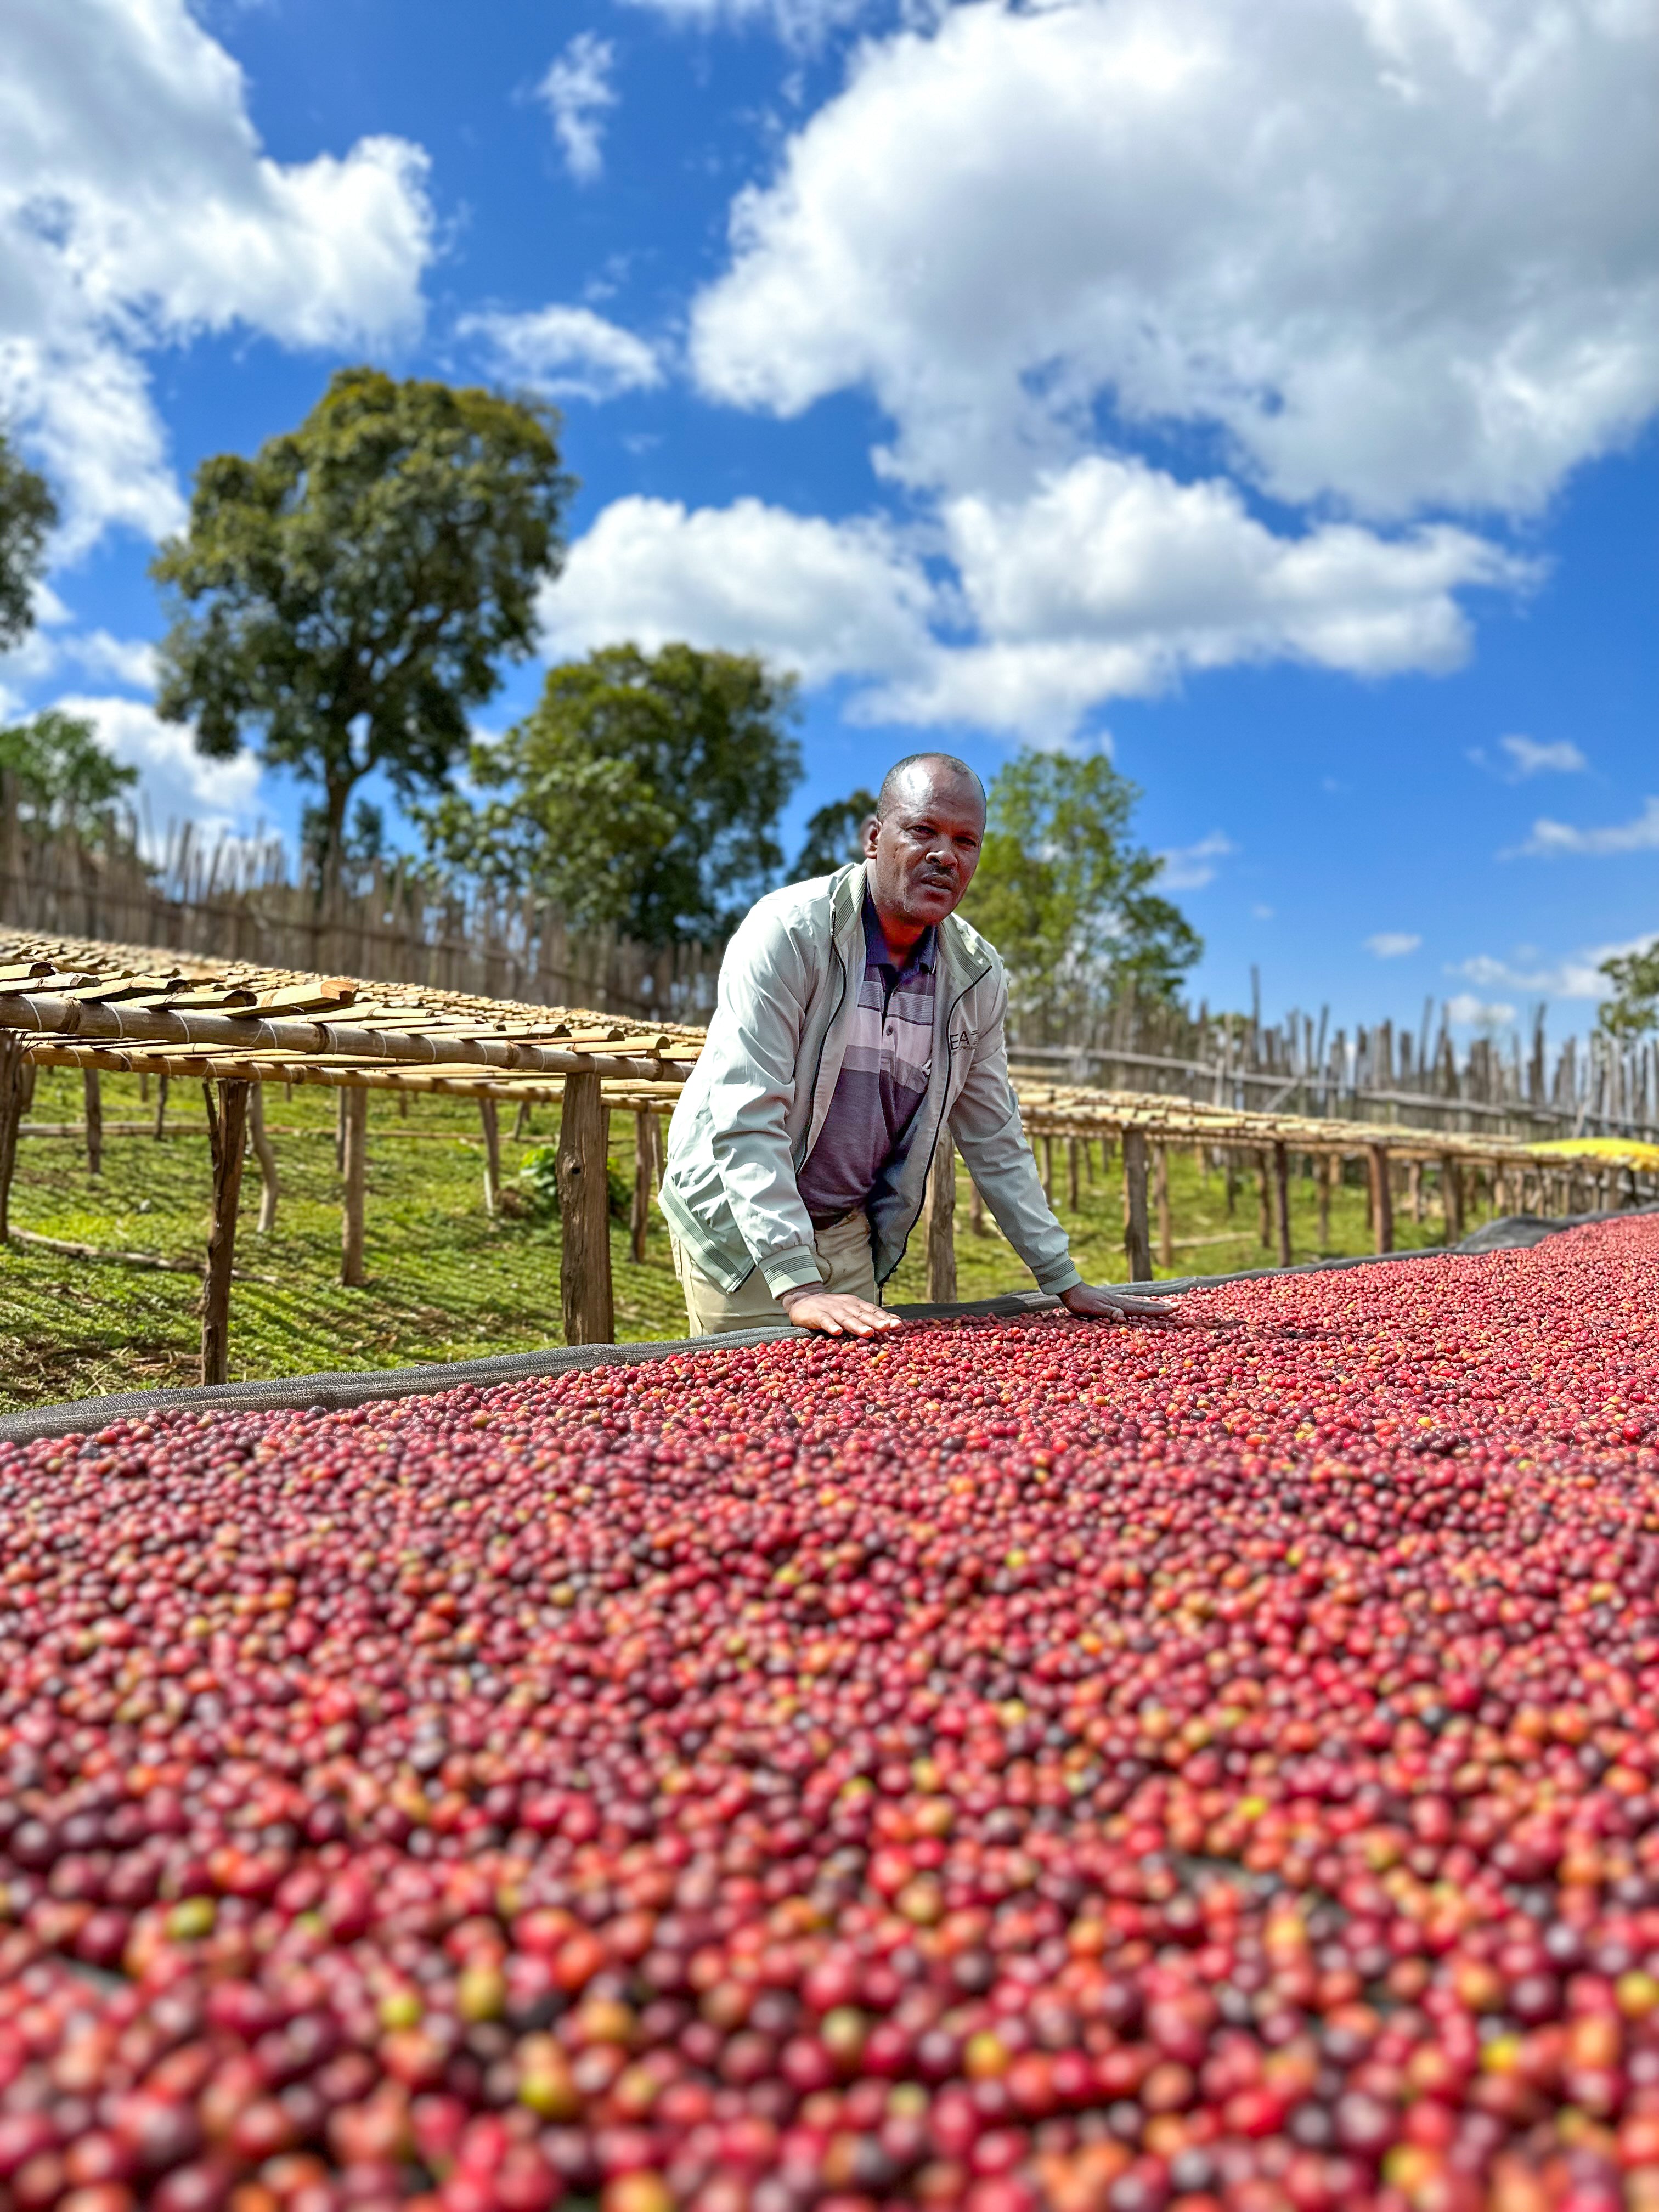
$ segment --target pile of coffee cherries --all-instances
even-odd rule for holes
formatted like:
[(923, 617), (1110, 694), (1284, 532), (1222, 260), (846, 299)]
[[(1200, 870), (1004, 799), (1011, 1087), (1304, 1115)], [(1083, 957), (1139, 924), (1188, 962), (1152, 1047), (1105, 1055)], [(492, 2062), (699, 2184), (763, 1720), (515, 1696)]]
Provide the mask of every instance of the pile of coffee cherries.
[(1285, 1277), (1188, 1297), (1189, 1328), (1109, 1328), (1056, 1316), (706, 1352), (343, 1412), (163, 1416), (0, 1452), (0, 2196), (5, 2212), (871, 2212), (881, 2205), (1042, 2212), (1659, 2212), (1659, 1222), (1632, 1218), (1515, 1252)]

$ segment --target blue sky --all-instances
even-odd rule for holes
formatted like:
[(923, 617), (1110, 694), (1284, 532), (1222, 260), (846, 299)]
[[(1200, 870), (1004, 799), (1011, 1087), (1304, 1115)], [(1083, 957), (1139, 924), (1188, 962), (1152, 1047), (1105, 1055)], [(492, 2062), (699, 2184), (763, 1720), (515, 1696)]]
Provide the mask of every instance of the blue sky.
[[(0, 670), (8, 708), (74, 701), (142, 770), (151, 813), (292, 828), (301, 794), (252, 763), (204, 764), (149, 711), (147, 647), (161, 626), (145, 565), (204, 454), (253, 446), (299, 419), (338, 362), (536, 386), (559, 399), (577, 496), (567, 570), (543, 601), (544, 659), (625, 635), (758, 648), (803, 674), (807, 775), (788, 825), (922, 743), (960, 750), (988, 775), (1018, 744), (1105, 744), (1146, 793), (1139, 826), (1208, 947), (1196, 989), (1238, 1005), (1258, 964), (1269, 1010), (1328, 1004), (1347, 1024), (1449, 999), (1467, 1024), (1551, 1000), (1557, 1034), (1590, 1018), (1598, 957), (1659, 930), (1659, 743), (1656, 743), (1659, 356), (1658, 19), (1642, 0), (1278, 0), (1268, 15), (1223, 0), (1073, 0), (1067, 6), (861, 5), (860, 0), (638, 0), (542, 9), (385, 0), (18, 0), (0, 90), (0, 407), (60, 489), (66, 525), (36, 638)], [(500, 729), (535, 696), (540, 663), (514, 671), (482, 723)]]

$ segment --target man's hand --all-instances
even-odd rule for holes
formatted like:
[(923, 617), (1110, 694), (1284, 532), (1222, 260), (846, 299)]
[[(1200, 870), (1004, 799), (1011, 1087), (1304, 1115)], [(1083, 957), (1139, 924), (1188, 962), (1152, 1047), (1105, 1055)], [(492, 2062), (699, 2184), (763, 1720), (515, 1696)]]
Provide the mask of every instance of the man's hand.
[(1160, 1298), (1127, 1295), (1080, 1283), (1059, 1294), (1061, 1302), (1072, 1313), (1080, 1317), (1113, 1322), (1148, 1321), (1175, 1326), (1189, 1326), (1186, 1317)]
[(836, 1293), (805, 1286), (782, 1292), (779, 1301), (793, 1325), (835, 1336), (848, 1334), (860, 1337), (903, 1326), (898, 1316), (851, 1293)]

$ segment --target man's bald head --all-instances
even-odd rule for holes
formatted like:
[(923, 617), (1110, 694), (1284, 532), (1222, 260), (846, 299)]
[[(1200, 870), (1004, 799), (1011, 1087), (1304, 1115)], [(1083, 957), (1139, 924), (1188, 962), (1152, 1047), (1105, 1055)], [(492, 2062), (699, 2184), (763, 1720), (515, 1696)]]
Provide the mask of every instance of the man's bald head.
[(987, 805), (984, 786), (975, 771), (962, 759), (937, 750), (908, 755), (892, 765), (884, 775), (878, 796), (876, 815), (880, 821), (889, 820), (896, 810), (915, 798), (918, 784), (930, 789), (938, 781), (969, 787), (977, 795), (981, 818)]

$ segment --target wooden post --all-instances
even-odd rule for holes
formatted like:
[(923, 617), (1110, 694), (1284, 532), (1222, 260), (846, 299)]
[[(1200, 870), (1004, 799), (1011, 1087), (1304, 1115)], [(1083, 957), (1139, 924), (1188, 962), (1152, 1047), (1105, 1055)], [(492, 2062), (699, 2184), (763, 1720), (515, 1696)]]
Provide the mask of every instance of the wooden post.
[(1263, 1249), (1270, 1249), (1273, 1243), (1269, 1159), (1268, 1152), (1264, 1150), (1257, 1153), (1259, 1212), (1259, 1241)]
[(149, 1093), (149, 1079), (148, 1069), (141, 1068), (138, 1075), (140, 1103), (148, 1103)]
[(1371, 1146), (1369, 1152), (1372, 1215), (1376, 1251), (1380, 1254), (1394, 1250), (1392, 1197), (1389, 1158), (1387, 1146)]
[(169, 1088), (169, 1079), (163, 1072), (158, 1077), (156, 1107), (153, 1134), (156, 1141), (163, 1139)]
[(345, 1287), (362, 1287), (365, 1280), (364, 1250), (366, 1150), (368, 1090), (360, 1085), (340, 1089), (343, 1109), (342, 1249), (341, 1283)]
[(1054, 1170), (1053, 1139), (1051, 1135), (1045, 1133), (1042, 1139), (1042, 1185), (1045, 1197), (1052, 1207), (1054, 1194)]
[(1317, 1161), (1317, 1243), (1322, 1255), (1328, 1251), (1330, 1240), (1330, 1212), (1332, 1195), (1340, 1174), (1340, 1161), (1336, 1155), (1325, 1155)]
[(649, 1214), (653, 1143), (653, 1122), (654, 1118), (647, 1109), (635, 1113), (635, 1176), (630, 1220), (631, 1251), (635, 1264), (644, 1264), (647, 1257), (647, 1236)]
[(1464, 1212), (1462, 1171), (1460, 1164), (1449, 1156), (1443, 1156), (1440, 1164), (1440, 1181), (1442, 1207), (1447, 1242), (1460, 1242), (1464, 1233)]
[(983, 1237), (987, 1233), (984, 1204), (982, 1195), (976, 1183), (973, 1182), (970, 1176), (969, 1206), (969, 1224), (970, 1234), (976, 1237)]
[(1074, 1214), (1080, 1210), (1079, 1182), (1079, 1139), (1074, 1136), (1066, 1139), (1067, 1154), (1067, 1208)]
[(1413, 1159), (1407, 1166), (1407, 1185), (1412, 1218), (1414, 1224), (1420, 1224), (1424, 1218), (1423, 1206), (1421, 1160)]
[(1236, 1211), (1237, 1180), (1236, 1155), (1232, 1146), (1227, 1146), (1224, 1152), (1225, 1170), (1225, 1208), (1228, 1217), (1231, 1218)]
[(95, 1067), (83, 1068), (83, 1089), (88, 1173), (93, 1176), (100, 1176), (103, 1133), (100, 1075)]
[(1158, 1234), (1158, 1260), (1164, 1267), (1173, 1267), (1174, 1252), (1169, 1178), (1169, 1147), (1161, 1142), (1156, 1146), (1154, 1155), (1154, 1189)]
[(205, 1385), (223, 1383), (228, 1378), (229, 1304), (248, 1106), (248, 1083), (227, 1080), (203, 1085), (207, 1107), (213, 1181), (212, 1216), (201, 1304), (201, 1382)]
[(1273, 1149), (1274, 1200), (1279, 1266), (1288, 1267), (1291, 1263), (1292, 1254), (1290, 1218), (1289, 1165), (1286, 1145), (1282, 1141), (1275, 1141)]
[(1091, 1139), (1085, 1138), (1082, 1141), (1083, 1163), (1086, 1185), (1092, 1189), (1095, 1182), (1092, 1143)]
[(1130, 1281), (1145, 1282), (1153, 1279), (1148, 1228), (1147, 1200), (1147, 1146), (1145, 1133), (1135, 1127), (1125, 1130), (1123, 1139), (1125, 1226), (1125, 1247)]
[(930, 1170), (927, 1197), (927, 1298), (931, 1304), (954, 1304), (958, 1295), (954, 1240), (954, 1218), (956, 1194), (955, 1146), (947, 1123), (941, 1127)]
[(532, 1131), (531, 1111), (532, 1103), (527, 1095), (520, 1098), (516, 1115), (513, 1134), (514, 1142), (520, 1140)]
[(17, 1133), (23, 1114), (24, 1041), (21, 1032), (0, 1032), (0, 1247), (9, 1239), (9, 1206), (16, 1157)]
[(614, 1313), (610, 1250), (605, 1135), (606, 1116), (599, 1075), (585, 1072), (565, 1078), (556, 1163), (562, 1224), (561, 1290), (565, 1340), (572, 1345), (614, 1341)]
[(499, 1212), (501, 1193), (501, 1156), (497, 1101), (493, 1097), (483, 1097), (477, 1101), (484, 1142), (483, 1197), (486, 1213), (493, 1218)]
[(269, 1234), (276, 1225), (279, 1185), (275, 1153), (265, 1130), (263, 1107), (263, 1083), (252, 1084), (250, 1102), (249, 1125), (252, 1149), (259, 1163), (262, 1186), (258, 1233)]
[(349, 1111), (348, 1102), (350, 1093), (344, 1086), (337, 1090), (335, 1150), (337, 1175), (343, 1175), (345, 1169)]
[(400, 1089), (398, 1093), (399, 1119), (406, 1120), (409, 1116), (410, 1109), (410, 1094), (406, 1089)]

